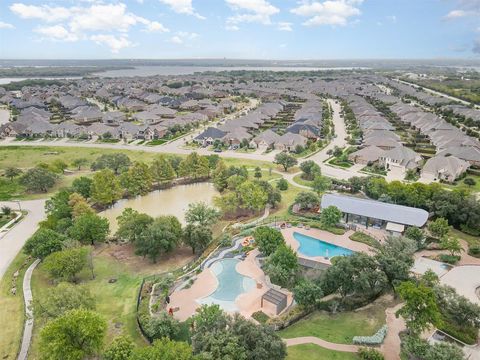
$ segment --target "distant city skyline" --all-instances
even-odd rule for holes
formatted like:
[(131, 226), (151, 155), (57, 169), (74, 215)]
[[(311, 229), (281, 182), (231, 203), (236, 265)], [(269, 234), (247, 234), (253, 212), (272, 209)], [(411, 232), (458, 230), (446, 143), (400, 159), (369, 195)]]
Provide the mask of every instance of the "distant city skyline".
[(282, 0), (76, 0), (18, 0), (0, 2), (0, 58), (49, 59), (95, 59), (136, 58), (142, 59), (181, 58), (279, 59), (351, 59), (480, 58), (480, 0), (326, 0)]

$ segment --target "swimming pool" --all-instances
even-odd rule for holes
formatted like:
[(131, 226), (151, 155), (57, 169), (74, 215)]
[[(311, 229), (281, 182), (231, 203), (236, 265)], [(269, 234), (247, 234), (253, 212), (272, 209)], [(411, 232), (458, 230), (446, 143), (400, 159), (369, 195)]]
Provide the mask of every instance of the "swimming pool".
[(238, 309), (235, 303), (236, 298), (243, 293), (250, 291), (257, 283), (251, 278), (244, 276), (237, 272), (236, 266), (240, 261), (236, 259), (223, 259), (214, 263), (210, 268), (216, 276), (218, 283), (216, 290), (210, 295), (196, 301), (202, 304), (217, 304), (224, 310), (233, 312), (238, 310)]
[(306, 256), (313, 257), (324, 257), (331, 258), (337, 256), (348, 256), (353, 254), (354, 252), (346, 248), (325, 242), (319, 239), (295, 232), (294, 231), (293, 236), (300, 244), (298, 252)]

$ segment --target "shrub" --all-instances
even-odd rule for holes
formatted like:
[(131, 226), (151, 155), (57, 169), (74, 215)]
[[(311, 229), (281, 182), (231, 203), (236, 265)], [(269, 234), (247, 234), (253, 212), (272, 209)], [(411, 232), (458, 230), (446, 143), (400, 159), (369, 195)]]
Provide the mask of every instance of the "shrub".
[(465, 184), (469, 186), (473, 186), (476, 185), (476, 181), (472, 178), (466, 178), (463, 180), (464, 184)]
[(473, 246), (469, 246), (468, 253), (469, 255), (480, 258), (480, 245), (471, 245)]
[(259, 323), (264, 324), (270, 319), (270, 317), (262, 311), (257, 311), (252, 314), (252, 318), (258, 321)]
[(453, 322), (444, 321), (438, 329), (455, 338), (469, 345), (473, 345), (476, 344), (478, 336), (478, 331), (475, 327), (469, 326), (459, 326), (452, 323)]
[(353, 337), (353, 342), (354, 344), (365, 345), (378, 345), (382, 344), (384, 340), (387, 333), (387, 325), (383, 325), (374, 335), (370, 336), (357, 336)]
[(288, 189), (288, 184), (287, 180), (286, 180), (282, 178), (278, 181), (276, 186), (278, 190), (284, 191)]
[(447, 254), (442, 254), (439, 256), (439, 260), (446, 263), (451, 264), (455, 264), (459, 261), (461, 257), (459, 256), (454, 256)]
[(378, 351), (378, 350), (370, 348), (361, 348), (358, 353), (359, 358), (362, 360), (384, 360), (384, 358), (383, 354)]

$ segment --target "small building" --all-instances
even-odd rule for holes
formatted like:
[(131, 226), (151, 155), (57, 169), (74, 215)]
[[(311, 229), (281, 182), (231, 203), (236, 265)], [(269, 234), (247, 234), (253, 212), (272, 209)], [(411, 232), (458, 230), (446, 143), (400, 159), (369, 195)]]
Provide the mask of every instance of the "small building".
[(275, 316), (281, 313), (287, 306), (287, 302), (288, 298), (287, 295), (275, 289), (272, 288), (262, 295), (261, 300), (261, 306), (265, 311), (267, 313)]
[(343, 222), (350, 224), (357, 224), (362, 226), (383, 229), (392, 234), (402, 234), (406, 226), (410, 226), (423, 227), (427, 221), (429, 216), (428, 212), (422, 209), (388, 203), (372, 200), (334, 194), (323, 194), (321, 202), (321, 210), (333, 205), (343, 212)]

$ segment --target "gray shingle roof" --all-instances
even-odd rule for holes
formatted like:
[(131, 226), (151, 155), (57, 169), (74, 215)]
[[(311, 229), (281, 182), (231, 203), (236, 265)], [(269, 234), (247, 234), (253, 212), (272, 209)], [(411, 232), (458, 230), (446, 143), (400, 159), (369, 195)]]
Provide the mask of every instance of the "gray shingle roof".
[(359, 215), (382, 220), (406, 225), (422, 227), (426, 222), (428, 218), (428, 212), (422, 209), (398, 205), (371, 200), (333, 194), (323, 194), (321, 204), (322, 209), (331, 206), (335, 206), (345, 213)]

